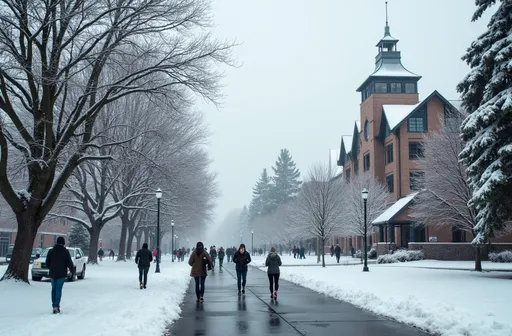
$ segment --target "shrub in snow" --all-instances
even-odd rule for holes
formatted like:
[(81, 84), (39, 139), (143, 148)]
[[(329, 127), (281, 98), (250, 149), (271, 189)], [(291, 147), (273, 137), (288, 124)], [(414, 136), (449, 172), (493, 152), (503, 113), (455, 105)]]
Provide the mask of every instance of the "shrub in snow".
[(502, 251), (504, 252), (496, 253), (490, 253), (488, 256), (490, 261), (493, 262), (512, 262), (512, 251)]
[(377, 257), (377, 252), (376, 248), (372, 247), (370, 251), (368, 253), (368, 258), (371, 259), (376, 259)]
[(379, 264), (392, 263), (412, 261), (418, 260), (422, 260), (424, 257), (424, 255), (422, 251), (421, 251), (396, 250), (393, 254), (388, 254), (382, 255), (378, 257), (377, 262)]
[(361, 250), (357, 250), (354, 254), (353, 257), (356, 258), (362, 258), (362, 252)]

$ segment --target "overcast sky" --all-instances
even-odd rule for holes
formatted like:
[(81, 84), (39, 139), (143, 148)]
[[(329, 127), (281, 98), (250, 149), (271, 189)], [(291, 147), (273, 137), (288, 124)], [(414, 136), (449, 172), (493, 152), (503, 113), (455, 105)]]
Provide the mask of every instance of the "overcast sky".
[[(385, 6), (382, 0), (264, 0), (252, 1), (230, 0), (212, 0), (216, 25), (215, 32), (220, 38), (235, 39), (241, 44), (233, 54), (242, 66), (228, 69), (224, 81), (225, 102), (220, 110), (210, 106), (203, 107), (212, 135), (210, 145), (213, 168), (219, 175), (220, 198), (217, 210), (217, 222), (231, 209), (248, 205), (251, 199), (253, 186), (264, 168), (270, 168), (274, 163), (281, 148), (288, 148), (304, 177), (310, 165), (320, 161), (328, 162), (329, 148), (339, 148), (341, 135), (351, 134), (355, 120), (359, 118), (360, 94), (354, 90), (374, 71), (374, 58), (377, 54), (376, 44), (384, 34), (385, 18)], [(461, 58), (469, 44), (485, 29), (490, 15), (475, 23), (471, 22), (475, 1), (449, 0), (389, 0), (389, 22), (392, 36), (400, 40), (398, 47), (402, 54), (402, 64), (411, 71), (424, 77), (419, 82), (420, 100), (436, 89), (448, 99), (458, 99), (455, 86), (469, 70)]]

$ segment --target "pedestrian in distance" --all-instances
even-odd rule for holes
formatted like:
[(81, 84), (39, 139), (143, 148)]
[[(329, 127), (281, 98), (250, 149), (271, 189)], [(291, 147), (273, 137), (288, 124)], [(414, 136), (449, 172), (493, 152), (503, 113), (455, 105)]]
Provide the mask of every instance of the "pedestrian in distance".
[(135, 258), (135, 262), (138, 266), (139, 274), (139, 281), (140, 289), (146, 289), (147, 284), (147, 280), (148, 274), (153, 257), (152, 252), (148, 248), (148, 244), (144, 243), (141, 249), (137, 253)]
[(225, 256), (225, 252), (223, 247), (221, 246), (218, 253), (219, 264), (219, 268), (222, 268), (223, 262), (223, 260)]
[(341, 254), (341, 249), (339, 245), (340, 244), (337, 244), (334, 250), (335, 255), (336, 257), (337, 263), (339, 263)]
[(216, 246), (212, 246), (211, 248), (210, 246), (210, 255), (212, 263), (212, 268), (214, 269), (215, 267), (217, 255)]
[(191, 271), (190, 275), (194, 278), (195, 282), (195, 290), (196, 294), (197, 302), (204, 302), (205, 285), (205, 281), (207, 276), (207, 270), (212, 270), (212, 263), (211, 258), (207, 251), (204, 248), (204, 244), (201, 242), (197, 242), (195, 250), (191, 254), (189, 260), (189, 264), (191, 267)]
[(64, 245), (66, 240), (62, 237), (58, 237), (55, 246), (49, 250), (45, 261), (49, 271), (49, 276), (51, 280), (51, 294), (53, 314), (60, 313), (60, 304), (62, 296), (62, 291), (64, 283), (67, 277), (67, 271), (73, 272), (74, 265), (69, 252)]
[(245, 244), (241, 243), (238, 249), (235, 253), (233, 257), (233, 261), (236, 266), (237, 280), (238, 296), (241, 296), (241, 294), (245, 294), (245, 290), (247, 274), (248, 270), (248, 265), (251, 261), (251, 257), (249, 253), (246, 249)]
[(333, 257), (334, 253), (334, 247), (335, 246), (331, 245), (330, 250), (331, 257)]
[(105, 253), (103, 249), (101, 247), (98, 252), (98, 255), (100, 259), (101, 262), (103, 258)]
[(276, 252), (276, 248), (272, 247), (266, 259), (265, 266), (268, 267), (267, 270), (271, 299), (277, 300), (277, 297), (279, 286), (280, 267), (282, 264), (280, 256)]

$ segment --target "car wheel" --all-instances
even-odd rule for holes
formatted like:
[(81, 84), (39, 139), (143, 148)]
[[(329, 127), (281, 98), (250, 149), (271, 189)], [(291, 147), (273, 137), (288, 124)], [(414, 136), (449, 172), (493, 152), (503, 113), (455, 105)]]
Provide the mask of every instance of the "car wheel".
[(32, 276), (32, 280), (38, 282), (42, 280), (42, 277)]
[(85, 278), (86, 268), (86, 266), (84, 265), (81, 273), (78, 277), (78, 279), (82, 279), (81, 280)]
[(70, 278), (68, 278), (68, 281), (72, 282), (76, 281), (77, 277), (76, 272), (76, 268), (74, 268)]

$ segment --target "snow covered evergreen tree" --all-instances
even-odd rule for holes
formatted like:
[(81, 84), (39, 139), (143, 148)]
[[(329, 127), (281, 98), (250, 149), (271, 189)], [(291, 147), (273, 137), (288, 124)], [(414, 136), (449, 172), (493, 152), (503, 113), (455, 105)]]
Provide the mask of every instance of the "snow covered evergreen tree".
[(249, 226), (250, 218), (249, 210), (247, 206), (245, 204), (239, 216), (239, 225), (241, 234), (246, 233), (250, 230)]
[(89, 239), (89, 234), (87, 230), (83, 225), (79, 224), (74, 224), (71, 229), (69, 235), (69, 245), (74, 247), (78, 247), (82, 249), (84, 253), (88, 253)]
[(271, 213), (274, 207), (271, 197), (272, 180), (268, 174), (266, 167), (262, 173), (253, 190), (253, 198), (250, 205), (249, 211), (250, 219), (251, 221), (260, 216), (265, 215)]
[(278, 159), (275, 164), (275, 167), (272, 167), (275, 175), (273, 178), (274, 185), (272, 189), (272, 197), (276, 206), (276, 207), (287, 203), (298, 193), (301, 183), (299, 180), (300, 176), (300, 173), (296, 166), (288, 149), (281, 149)]
[[(465, 146), (460, 155), (461, 160), (468, 166), (467, 172), (469, 182), (473, 192), (470, 204), (477, 212), (476, 236), (473, 243), (477, 245), (482, 244), (505, 228), (512, 212), (512, 144), (512, 61), (512, 2), (508, 0), (500, 0), (498, 9), (489, 22), (487, 31), (471, 44), (463, 58), (471, 66), (471, 71), (457, 87), (458, 92), (462, 94), (463, 106), (470, 114), (463, 122), (461, 129)], [(472, 20), (478, 20), (484, 12), (497, 2), (497, 0), (476, 0), (477, 9)]]

